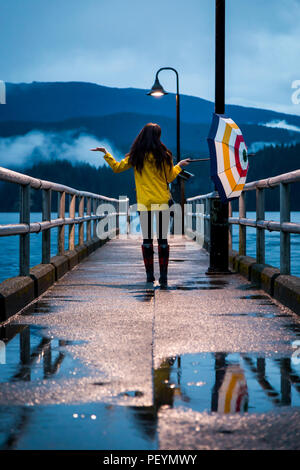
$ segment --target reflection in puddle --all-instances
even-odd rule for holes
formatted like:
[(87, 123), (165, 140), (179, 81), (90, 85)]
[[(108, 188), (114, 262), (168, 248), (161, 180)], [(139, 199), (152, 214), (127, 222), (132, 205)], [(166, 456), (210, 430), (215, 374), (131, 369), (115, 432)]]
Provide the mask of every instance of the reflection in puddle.
[[(159, 412), (162, 407), (174, 408), (183, 406), (199, 412), (205, 411), (222, 414), (260, 413), (284, 406), (293, 407), (300, 406), (300, 365), (293, 364), (290, 358), (272, 358), (249, 354), (220, 352), (192, 354), (170, 357), (162, 360), (158, 368), (153, 370), (153, 406), (130, 406), (130, 399), (143, 398), (143, 391), (130, 389), (121, 393), (117, 397), (128, 400), (128, 406), (100, 403), (89, 403), (74, 405), (41, 405), (32, 407), (24, 406), (0, 406), (0, 449), (158, 449), (158, 436)], [(33, 339), (36, 335), (25, 326), (15, 326), (15, 335), (19, 334), (23, 331)], [(52, 361), (47, 370), (53, 373), (56, 361)], [(107, 386), (110, 382), (95, 382), (94, 385)], [(41, 341), (47, 339), (37, 332), (35, 332)], [(232, 431), (224, 429), (216, 432), (227, 433)], [(14, 332), (8, 331), (11, 336)]]
[(88, 403), (76, 405), (56, 405), (29, 407), (20, 406), (10, 407), (0, 406), (0, 450), (30, 450), (34, 449), (51, 450), (118, 450), (123, 449), (150, 450), (159, 448), (156, 429), (156, 420), (153, 413), (153, 409), (149, 407), (130, 407), (110, 405), (102, 403)]
[(252, 294), (254, 295), (247, 295), (239, 297), (241, 299), (248, 299), (252, 300), (250, 299), (257, 300), (270, 300), (270, 297), (266, 295), (256, 294)]
[(151, 289), (146, 289), (143, 291), (136, 291), (134, 298), (142, 302), (148, 302), (154, 299), (155, 293), (153, 288)]
[[(221, 414), (263, 413), (282, 407), (300, 407), (300, 365), (292, 361), (290, 357), (276, 358), (244, 353), (209, 353), (187, 354), (163, 359), (157, 368), (153, 369), (153, 401), (151, 406), (136, 406), (139, 401), (143, 402), (144, 392), (131, 388), (113, 397), (123, 401), (123, 406), (103, 403), (87, 403), (75, 405), (0, 406), (0, 449), (87, 449), (158, 449), (158, 428), (160, 416), (159, 411), (163, 408), (175, 408), (184, 406), (198, 412), (209, 412)], [(67, 346), (71, 344), (81, 344), (82, 341), (73, 342), (47, 336), (42, 327), (12, 324), (0, 328), (0, 338), (6, 345), (6, 363), (0, 365), (0, 383), (7, 382), (43, 380), (53, 377), (58, 378), (69, 378), (70, 374), (80, 377), (89, 372), (68, 353)], [(95, 386), (110, 388), (111, 384), (107, 382), (94, 382)], [(294, 328), (298, 325), (288, 324), (289, 328)], [(225, 433), (232, 431), (218, 430)]]
[(58, 377), (65, 376), (73, 376), (80, 377), (86, 374), (81, 363), (68, 354), (65, 346), (77, 344), (81, 344), (85, 341), (75, 341), (63, 340), (45, 335), (42, 328), (38, 326), (20, 325), (12, 324), (0, 327), (0, 339), (5, 344), (6, 362), (0, 366), (0, 383), (8, 382), (42, 380), (52, 377), (54, 375)]
[(223, 414), (241, 412), (259, 413), (269, 411), (275, 407), (281, 406), (300, 407), (300, 365), (292, 364), (290, 358), (273, 359), (236, 353), (201, 353), (197, 354), (189, 354), (168, 359), (163, 361), (158, 369), (154, 371), (155, 396), (158, 405), (166, 404), (172, 407), (187, 406), (198, 412), (208, 411), (217, 412)]

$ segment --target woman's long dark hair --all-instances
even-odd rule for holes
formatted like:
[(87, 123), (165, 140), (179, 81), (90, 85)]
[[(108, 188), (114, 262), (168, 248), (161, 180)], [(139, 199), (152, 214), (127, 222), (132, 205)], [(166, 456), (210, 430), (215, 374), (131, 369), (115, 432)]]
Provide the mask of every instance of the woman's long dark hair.
[(152, 123), (148, 123), (140, 132), (134, 141), (128, 154), (129, 158), (129, 162), (135, 169), (141, 173), (144, 165), (144, 161), (147, 154), (151, 152), (155, 159), (155, 164), (158, 169), (162, 169), (162, 165), (164, 161), (170, 166), (172, 165), (172, 154), (170, 150), (160, 141), (161, 133), (161, 128), (158, 124)]

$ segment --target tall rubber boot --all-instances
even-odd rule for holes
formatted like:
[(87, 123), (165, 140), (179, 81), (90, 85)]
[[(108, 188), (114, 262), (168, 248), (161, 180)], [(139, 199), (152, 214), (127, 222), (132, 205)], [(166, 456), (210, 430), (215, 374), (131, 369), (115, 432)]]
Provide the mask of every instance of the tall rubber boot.
[(160, 275), (159, 282), (162, 288), (167, 287), (167, 275), (168, 271), (169, 251), (169, 246), (166, 242), (166, 244), (159, 244), (158, 247), (159, 263), (160, 271)]
[(145, 268), (147, 277), (147, 282), (154, 282), (155, 278), (154, 277), (154, 263), (153, 258), (154, 260), (154, 255), (153, 244), (142, 244), (141, 247), (142, 247), (142, 251)]

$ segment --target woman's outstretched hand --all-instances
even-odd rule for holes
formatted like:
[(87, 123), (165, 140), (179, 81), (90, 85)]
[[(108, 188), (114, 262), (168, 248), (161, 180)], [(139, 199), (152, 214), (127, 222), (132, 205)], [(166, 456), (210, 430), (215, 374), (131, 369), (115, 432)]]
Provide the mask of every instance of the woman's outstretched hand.
[(183, 167), (188, 165), (191, 161), (191, 159), (189, 158), (182, 160), (177, 164), (181, 167)]
[(108, 153), (108, 152), (105, 147), (97, 147), (89, 150), (94, 151), (99, 151), (104, 153), (104, 154)]

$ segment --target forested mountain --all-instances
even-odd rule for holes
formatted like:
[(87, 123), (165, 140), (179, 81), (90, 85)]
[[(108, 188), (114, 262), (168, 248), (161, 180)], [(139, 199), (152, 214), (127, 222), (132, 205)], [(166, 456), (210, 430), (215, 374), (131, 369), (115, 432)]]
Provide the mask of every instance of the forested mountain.
[[(124, 113), (152, 114), (171, 118), (175, 116), (175, 98), (173, 92), (159, 99), (145, 95), (148, 90), (131, 88), (117, 88), (102, 86), (94, 83), (76, 82), (34, 82), (17, 84), (6, 83), (7, 96), (6, 105), (0, 106), (0, 121), (33, 121), (54, 122), (69, 119), (75, 117), (84, 117), (101, 116), (119, 113)], [(279, 121), (284, 120), (289, 124), (300, 127), (300, 116), (289, 115), (268, 110), (232, 105), (226, 105), (226, 113), (239, 123), (265, 123), (275, 120)], [(187, 95), (181, 95), (181, 121), (193, 123), (210, 123), (214, 106), (212, 102), (201, 98)]]

